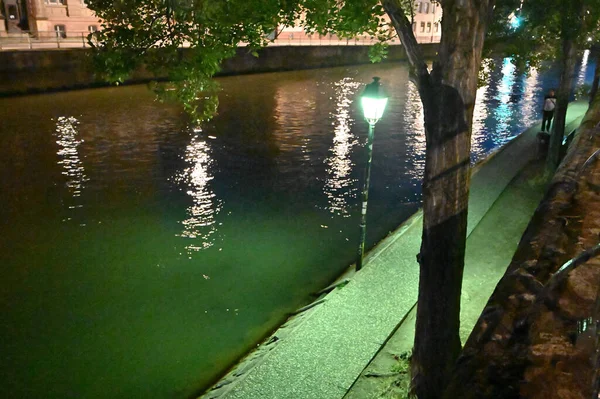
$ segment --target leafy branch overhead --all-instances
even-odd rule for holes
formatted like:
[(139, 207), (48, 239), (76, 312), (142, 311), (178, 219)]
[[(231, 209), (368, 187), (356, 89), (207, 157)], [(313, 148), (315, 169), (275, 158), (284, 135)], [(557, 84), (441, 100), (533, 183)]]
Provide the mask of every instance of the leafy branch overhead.
[[(362, 34), (375, 37), (379, 43), (370, 50), (371, 58), (375, 62), (385, 58), (387, 52), (385, 43), (395, 36), (384, 20), (384, 11), (378, 0), (357, 0), (349, 2), (341, 2), (337, 0), (235, 0), (219, 1), (197, 0), (88, 0), (87, 4), (103, 22), (101, 31), (95, 34), (95, 58), (96, 70), (102, 71), (102, 78), (117, 84), (126, 80), (134, 70), (142, 65), (157, 76), (166, 76), (169, 83), (156, 84), (155, 88), (160, 92), (181, 101), (187, 111), (199, 119), (207, 119), (215, 112), (218, 104), (216, 97), (218, 87), (211, 78), (218, 72), (223, 61), (236, 55), (239, 45), (256, 56), (258, 50), (268, 45), (278, 33), (282, 26), (301, 25), (307, 32), (323, 35), (334, 34), (341, 38), (352, 38)], [(403, 0), (408, 15), (414, 15), (413, 3)]]
[(589, 47), (591, 43), (597, 43), (600, 39), (600, 0), (574, 0), (570, 1), (560, 0), (506, 0), (497, 2), (493, 18), (488, 31), (486, 42), (487, 54), (494, 50), (499, 51), (503, 54), (512, 57), (512, 61), (519, 69), (526, 70), (531, 67), (542, 68), (542, 61), (560, 59), (562, 52), (562, 40), (572, 38), (577, 49), (584, 49)]

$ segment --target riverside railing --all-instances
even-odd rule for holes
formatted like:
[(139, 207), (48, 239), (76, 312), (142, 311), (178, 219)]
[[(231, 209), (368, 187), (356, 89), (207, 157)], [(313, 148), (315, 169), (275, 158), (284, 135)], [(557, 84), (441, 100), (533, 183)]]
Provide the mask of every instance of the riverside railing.
[[(325, 46), (329, 45), (338, 46), (351, 46), (355, 45), (360, 46), (377, 44), (377, 39), (373, 37), (358, 37), (350, 39), (342, 39), (338, 38), (334, 35), (321, 36), (317, 35), (310, 36), (303, 33), (298, 34), (284, 32), (277, 37), (270, 45), (280, 45), (303, 46), (308, 45)], [(418, 43), (440, 43), (440, 36), (427, 33), (421, 34), (416, 32), (415, 37)], [(395, 37), (387, 43), (391, 45), (400, 45), (401, 43), (398, 37)]]
[[(17, 50), (57, 49), (76, 48), (90, 48), (88, 40), (90, 32), (86, 31), (81, 32), (71, 31), (66, 32), (48, 31), (31, 33), (27, 32), (13, 33), (0, 32), (0, 51)], [(366, 46), (375, 44), (378, 41), (372, 37), (360, 37), (349, 39), (341, 39), (334, 36), (305, 35), (304, 33), (299, 34), (283, 32), (280, 36), (268, 45), (271, 46)], [(440, 37), (429, 35), (416, 35), (418, 43), (438, 43)], [(401, 45), (400, 40), (395, 38), (388, 43), (391, 45)], [(184, 45), (181, 47), (188, 47)]]
[(24, 31), (19, 33), (12, 33), (0, 32), (0, 50), (23, 50), (46, 49), (79, 48), (89, 48), (88, 38), (90, 31), (72, 31), (66, 32), (48, 31), (28, 32)]

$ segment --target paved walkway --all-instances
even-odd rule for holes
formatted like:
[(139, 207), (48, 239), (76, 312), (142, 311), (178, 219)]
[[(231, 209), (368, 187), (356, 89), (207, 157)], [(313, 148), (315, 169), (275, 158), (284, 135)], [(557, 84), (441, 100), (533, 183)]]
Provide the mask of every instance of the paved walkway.
[[(512, 180), (468, 237), (465, 258), (465, 269), (461, 305), (461, 319), (460, 334), (462, 342), (465, 342), (478, 319), (492, 291), (504, 273), (512, 255), (516, 249), (522, 234), (526, 228), (533, 213), (544, 194), (546, 184), (542, 177), (544, 170), (544, 161), (540, 160), (526, 165), (516, 178)], [(400, 376), (392, 371), (402, 368), (397, 359), (412, 349), (415, 335), (416, 306), (409, 314), (399, 328), (361, 374), (344, 399), (371, 399), (400, 398), (409, 384), (408, 374), (400, 380), (400, 385), (396, 386)]]
[[(218, 388), (206, 394), (204, 398), (277, 399), (331, 399), (344, 397), (364, 370), (415, 305), (418, 287), (418, 265), (416, 261), (422, 231), (422, 217), (420, 211), (367, 255), (365, 267), (353, 276), (348, 284), (331, 292), (317, 305), (302, 314), (300, 319), (291, 323), (274, 333), (265, 349), (250, 357), (250, 361), (244, 362), (219, 384)], [(536, 154), (536, 134), (539, 130), (539, 125), (526, 131), (477, 168), (472, 179), (469, 214), (466, 275), (465, 282), (465, 309), (470, 308), (470, 318), (477, 317), (496, 284), (489, 274), (502, 274), (501, 268), (507, 266), (515, 249), (510, 245), (497, 246), (502, 234), (515, 240), (515, 247), (520, 237), (502, 218), (502, 213), (495, 211), (496, 217), (488, 225), (490, 229), (498, 228), (494, 235), (486, 231), (477, 234), (477, 227), (510, 183)], [(588, 104), (576, 103), (570, 106), (567, 122), (572, 124), (585, 113)], [(518, 216), (524, 219), (522, 231), (535, 207), (535, 202), (527, 207), (531, 208)], [(473, 264), (482, 262), (485, 258), (487, 270), (473, 269)], [(513, 212), (522, 206), (518, 197), (513, 199)], [(496, 254), (493, 259), (484, 253), (480, 249)]]

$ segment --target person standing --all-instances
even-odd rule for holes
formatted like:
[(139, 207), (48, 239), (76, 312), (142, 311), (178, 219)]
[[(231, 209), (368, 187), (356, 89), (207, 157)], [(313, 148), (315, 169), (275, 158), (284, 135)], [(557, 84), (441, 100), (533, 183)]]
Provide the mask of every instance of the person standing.
[(553, 117), (557, 101), (554, 90), (550, 90), (544, 98), (543, 112), (542, 131), (543, 132), (545, 131), (550, 132), (551, 124)]

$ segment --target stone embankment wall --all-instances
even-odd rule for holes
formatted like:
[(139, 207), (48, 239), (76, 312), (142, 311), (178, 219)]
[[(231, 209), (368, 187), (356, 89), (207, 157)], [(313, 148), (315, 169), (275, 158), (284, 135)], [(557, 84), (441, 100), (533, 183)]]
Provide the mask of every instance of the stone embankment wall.
[(600, 240), (600, 159), (589, 158), (600, 148), (600, 94), (594, 103), (586, 115), (578, 133), (521, 240), (510, 266), (491, 297), (466, 344), (446, 394), (445, 398), (588, 398), (592, 397), (593, 360), (595, 349), (594, 329), (583, 330), (584, 322), (592, 316), (600, 282), (600, 258), (592, 258), (570, 272), (564, 281), (552, 277), (564, 263), (598, 244)]
[[(91, 51), (82, 49), (72, 49), (70, 50), (24, 51), (10, 51), (0, 52), (0, 95), (4, 96), (40, 92), (72, 89), (107, 85), (97, 78), (90, 61)], [(370, 46), (279, 46), (264, 48), (256, 58), (245, 49), (240, 48), (236, 57), (226, 61), (223, 65), (220, 75), (245, 74), (330, 67), (370, 63), (368, 53)], [(387, 62), (406, 60), (406, 55), (402, 45), (390, 46)], [(129, 83), (143, 83), (157, 78), (142, 68), (134, 73)], [(433, 57), (437, 49), (437, 44), (423, 44), (422, 47), (426, 56)]]

